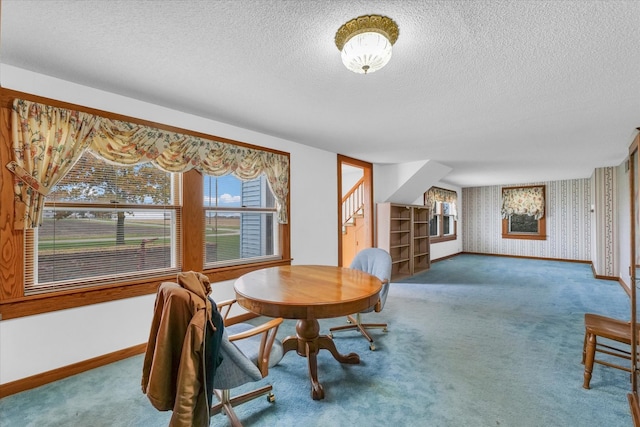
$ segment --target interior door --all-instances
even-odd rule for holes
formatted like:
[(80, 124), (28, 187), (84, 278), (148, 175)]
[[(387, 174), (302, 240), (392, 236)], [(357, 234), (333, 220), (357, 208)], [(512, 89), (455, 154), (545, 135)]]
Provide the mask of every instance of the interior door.
[[(373, 246), (374, 238), (373, 179), (373, 164), (341, 155), (338, 155), (338, 217), (339, 221), (338, 226), (338, 266), (349, 266), (352, 259), (359, 250)], [(350, 236), (345, 240), (344, 233), (345, 210), (343, 207), (344, 197), (350, 186), (347, 173), (354, 168), (360, 170), (363, 184), (362, 199), (362, 213), (355, 228), (350, 231)]]

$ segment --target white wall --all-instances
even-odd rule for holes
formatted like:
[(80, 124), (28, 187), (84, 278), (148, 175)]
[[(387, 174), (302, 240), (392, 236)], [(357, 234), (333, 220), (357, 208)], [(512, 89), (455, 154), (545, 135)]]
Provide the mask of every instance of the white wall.
[[(291, 208), (290, 213), (291, 235), (291, 251), (294, 264), (316, 264), (337, 265), (337, 210), (335, 206), (337, 198), (337, 157), (334, 153), (307, 147), (303, 145), (118, 95), (0, 64), (0, 83), (2, 87), (178, 127), (265, 147), (289, 152), (291, 156)], [(147, 340), (155, 296), (151, 295), (4, 321), (0, 321), (0, 384), (23, 378), (143, 343)], [(219, 300), (232, 295), (232, 281), (213, 285), (213, 297)]]
[(13, 319), (0, 321), (0, 382), (5, 383), (36, 374), (140, 344), (147, 341), (152, 317), (155, 295), (138, 297)]

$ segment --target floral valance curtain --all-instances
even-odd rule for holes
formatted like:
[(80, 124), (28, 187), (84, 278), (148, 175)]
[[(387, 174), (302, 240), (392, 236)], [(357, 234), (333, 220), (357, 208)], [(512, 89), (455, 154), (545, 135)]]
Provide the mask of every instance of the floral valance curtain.
[(427, 191), (425, 204), (431, 208), (432, 215), (435, 216), (436, 214), (436, 203), (439, 202), (444, 203), (448, 203), (450, 208), (450, 214), (454, 216), (454, 220), (457, 220), (457, 192), (436, 187), (432, 187)]
[(502, 191), (502, 216), (505, 220), (512, 214), (533, 216), (537, 221), (544, 216), (544, 209), (545, 203), (544, 190), (544, 186), (535, 186), (531, 187), (524, 187), (504, 188)]
[(14, 187), (15, 195), (16, 229), (34, 228), (41, 224), (41, 213), (45, 197), (50, 189), (61, 180), (86, 149), (106, 160), (116, 164), (129, 165), (151, 162), (159, 168), (168, 172), (185, 172), (193, 168), (210, 175), (219, 176), (231, 173), (242, 180), (251, 180), (264, 173), (275, 197), (279, 223), (288, 223), (286, 204), (289, 188), (289, 160), (287, 156), (275, 153), (168, 131), (124, 121), (110, 119), (82, 112), (55, 107), (24, 100), (16, 99), (13, 104), (12, 115), (12, 134), (14, 158), (7, 166), (17, 177)]

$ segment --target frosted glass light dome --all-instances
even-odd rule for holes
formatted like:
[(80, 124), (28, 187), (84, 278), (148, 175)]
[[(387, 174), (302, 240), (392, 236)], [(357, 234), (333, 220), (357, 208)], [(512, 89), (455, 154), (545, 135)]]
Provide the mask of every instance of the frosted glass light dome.
[(392, 53), (392, 47), (398, 38), (399, 32), (397, 24), (390, 18), (378, 15), (364, 15), (349, 21), (341, 26), (336, 33), (335, 40), (336, 46), (341, 52), (342, 61), (349, 70), (361, 74), (370, 74), (384, 67), (390, 60)]
[(362, 74), (370, 74), (384, 67), (389, 61), (392, 55), (392, 46), (388, 39), (383, 35), (376, 32), (366, 32), (354, 36), (344, 45), (341, 56), (343, 64), (351, 71)]

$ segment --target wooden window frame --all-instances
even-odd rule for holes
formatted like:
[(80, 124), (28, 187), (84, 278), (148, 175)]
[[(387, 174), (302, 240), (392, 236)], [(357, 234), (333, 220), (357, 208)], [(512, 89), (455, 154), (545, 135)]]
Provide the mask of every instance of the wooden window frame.
[(437, 212), (434, 216), (438, 217), (438, 236), (430, 236), (430, 243), (436, 243), (455, 240), (457, 239), (457, 225), (458, 221), (454, 218), (453, 223), (453, 234), (448, 235), (444, 235), (444, 218), (453, 215), (445, 215)]
[[(0, 255), (0, 320), (4, 320), (156, 293), (159, 283), (166, 281), (175, 281), (175, 275), (148, 277), (111, 284), (25, 296), (24, 291), (24, 231), (14, 229), (14, 203), (13, 174), (4, 167), (0, 167), (0, 239), (3, 249)], [(199, 171), (191, 170), (184, 173), (182, 179), (182, 223), (181, 260), (182, 271), (200, 271), (207, 275), (212, 282), (231, 280), (251, 271), (267, 267), (291, 264), (290, 241), (290, 224), (279, 224), (279, 234), (280, 260), (228, 266), (203, 270), (203, 223), (202, 219), (203, 205), (203, 178)], [(11, 115), (13, 99), (19, 98), (67, 109), (82, 111), (113, 119), (126, 121), (223, 142), (281, 154), (290, 157), (288, 153), (139, 119), (12, 90), (0, 88), (0, 164), (5, 165), (12, 160)], [(287, 196), (287, 208), (290, 208), (290, 196)]]
[(502, 238), (507, 239), (536, 240), (547, 240), (546, 227), (546, 221), (547, 211), (546, 207), (547, 203), (546, 196), (546, 185), (530, 185), (528, 186), (521, 186), (503, 187), (501, 191), (501, 196), (504, 190), (508, 190), (526, 188), (534, 188), (541, 187), (545, 200), (545, 211), (543, 217), (537, 220), (538, 222), (538, 233), (519, 233), (509, 232), (509, 219), (502, 218)]
[[(436, 243), (455, 240), (457, 239), (457, 227), (458, 221), (454, 217), (453, 224), (454, 229), (453, 234), (444, 236), (443, 231), (444, 231), (443, 218), (446, 216), (453, 216), (451, 215), (445, 215), (437, 212), (434, 216), (439, 216), (438, 227), (438, 236), (430, 236), (430, 243)], [(427, 191), (423, 195), (423, 204), (427, 205)], [(445, 189), (440, 187), (435, 187), (446, 191), (455, 192), (454, 190)], [(429, 208), (432, 209), (431, 205)]]

